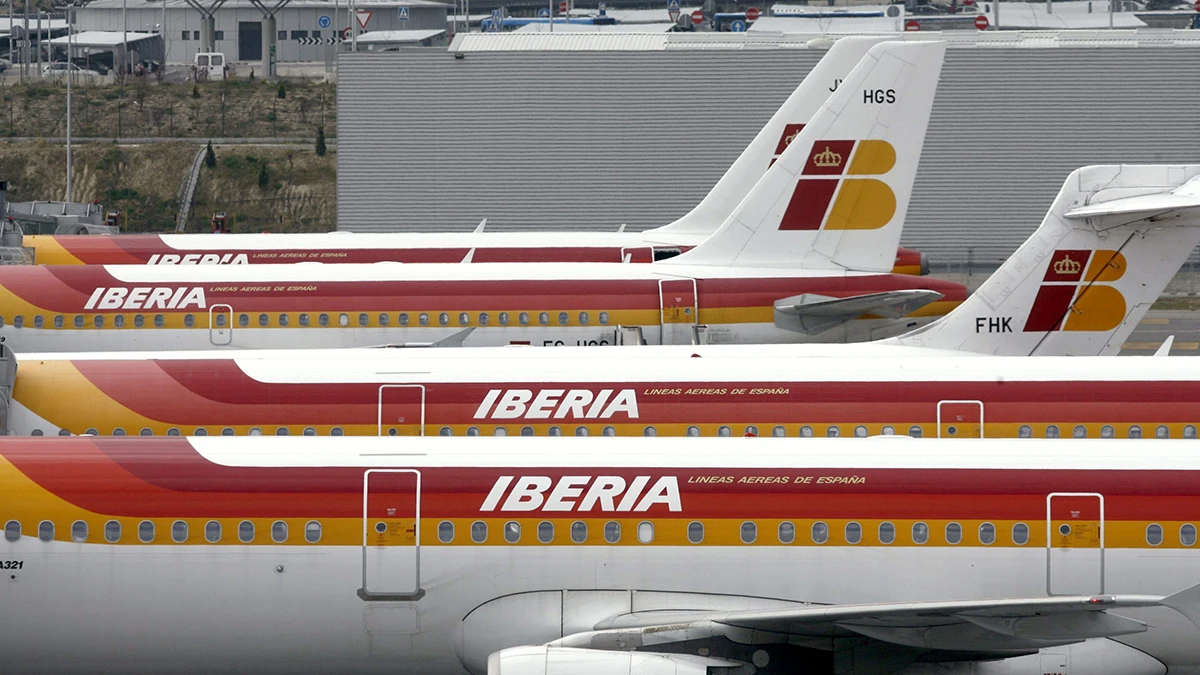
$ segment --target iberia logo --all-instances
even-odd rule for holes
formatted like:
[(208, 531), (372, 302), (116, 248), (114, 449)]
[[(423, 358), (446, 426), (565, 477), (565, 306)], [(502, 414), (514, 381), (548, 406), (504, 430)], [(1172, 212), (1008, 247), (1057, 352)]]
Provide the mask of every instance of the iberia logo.
[(1065, 331), (1105, 331), (1118, 327), (1126, 314), (1126, 303), (1122, 294), (1110, 284), (1123, 277), (1128, 263), (1120, 252), (1109, 250), (1057, 250), (1052, 256), (1023, 330), (1027, 332)]
[(895, 166), (896, 154), (892, 144), (882, 140), (821, 140), (814, 143), (780, 224), (780, 230), (869, 230), (881, 228), (890, 222), (896, 212), (896, 198), (890, 187), (881, 180), (864, 176), (882, 176)]
[(778, 142), (772, 159), (769, 166), (774, 164), (784, 152), (794, 139), (798, 137), (804, 128), (806, 124), (786, 124)]

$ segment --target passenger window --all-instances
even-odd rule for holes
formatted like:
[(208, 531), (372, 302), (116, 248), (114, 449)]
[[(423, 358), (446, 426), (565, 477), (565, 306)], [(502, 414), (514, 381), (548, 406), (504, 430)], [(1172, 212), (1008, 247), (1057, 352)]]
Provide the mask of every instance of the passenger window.
[(1073, 438), (1087, 438), (1087, 432), (1086, 428), (1082, 425), (1076, 425), (1073, 429)]
[(701, 434), (699, 428), (696, 426), (688, 426), (685, 432), (685, 437), (699, 437)]
[(609, 316), (608, 312), (601, 311), (598, 316), (600, 325), (607, 325), (609, 322)]
[(540, 312), (538, 319), (540, 325), (549, 325), (549, 314), (546, 312)]
[(891, 544), (894, 542), (896, 533), (894, 524), (890, 522), (882, 522), (878, 528), (878, 535), (879, 541), (883, 544)]
[[(190, 313), (184, 315), (184, 325), (189, 328), (193, 327), (195, 322), (194, 315)], [(97, 316), (97, 327), (103, 327), (103, 316)]]
[(1021, 425), (1018, 430), (1018, 438), (1032, 438), (1032, 428), (1028, 425)]
[(813, 524), (811, 528), (811, 536), (814, 543), (819, 544), (823, 544), (827, 542), (829, 537), (829, 529), (826, 523), (818, 521)]
[(840, 428), (837, 426), (831, 426), (827, 428), (827, 437), (840, 437)]
[(726, 426), (721, 426), (718, 430), (718, 437), (731, 437), (731, 431), (730, 427)]
[(398, 317), (398, 321), (400, 326), (409, 326), (409, 317), (407, 313), (400, 313)]
[(268, 314), (264, 313), (260, 313), (258, 317), (258, 323), (260, 327), (265, 327), (269, 326), (269, 318)]
[(86, 430), (85, 429), (84, 435), (97, 436), (98, 436), (98, 431), (94, 428), (90, 428)]
[(923, 427), (916, 425), (909, 427), (908, 435), (913, 438), (923, 438)]
[[(88, 538), (89, 528), (87, 523), (83, 521), (75, 521), (72, 525), (71, 532), (72, 540), (78, 543), (86, 542)], [(1193, 536), (1194, 534), (1194, 527), (1193, 529)]]
[(385, 313), (380, 313), (378, 316), (378, 322), (380, 326), (385, 327), (389, 326), (389, 315)]
[(249, 543), (253, 541), (255, 537), (255, 527), (253, 523), (249, 521), (240, 521), (238, 529), (238, 539), (243, 543)]
[(113, 432), (113, 436), (126, 436), (126, 434), (125, 429), (117, 427), (119, 428), (115, 428)]
[(960, 544), (962, 537), (962, 528), (960, 524), (955, 522), (951, 522), (946, 525), (945, 532), (946, 541), (950, 544)]
[(657, 432), (655, 426), (648, 426), (643, 428), (643, 436), (648, 437), (657, 437)]
[(289, 429), (285, 427), (278, 427), (275, 432), (275, 436), (286, 436), (290, 435)]
[(200, 427), (195, 429), (195, 431), (193, 435), (198, 436), (207, 436), (208, 432), (206, 428)]
[(1108, 439), (1114, 438), (1114, 428), (1110, 425), (1105, 425), (1101, 428), (1101, 432), (1100, 434), (1101, 438)]
[(1139, 425), (1134, 425), (1129, 428), (1128, 433), (1128, 438), (1135, 439), (1142, 439), (1142, 431)]
[(1180, 531), (1180, 542), (1182, 545), (1190, 547), (1196, 544), (1197, 538), (1197, 530), (1195, 525), (1189, 523), (1181, 526)]
[(487, 524), (481, 521), (474, 521), (471, 526), (471, 538), (474, 543), (483, 543), (486, 541), (488, 532)]
[(500, 325), (504, 326), (508, 325), (509, 321), (509, 316), (507, 312), (500, 312), (498, 316), (498, 320)]
[(979, 526), (979, 538), (981, 543), (985, 545), (990, 545), (994, 543), (996, 539), (996, 533), (995, 526), (991, 523), (984, 523)]
[(579, 323), (584, 326), (588, 325), (589, 321), (589, 316), (587, 312), (580, 312), (578, 316)]
[(883, 435), (895, 435), (895, 427), (888, 425), (882, 427), (881, 431)]
[(445, 326), (449, 325), (449, 314), (444, 312), (439, 314), (439, 323), (441, 326)]
[(167, 431), (167, 436), (180, 436), (181, 434), (180, 429), (171, 427)]
[(225, 313), (217, 313), (214, 318), (216, 327), (221, 328), (226, 327), (226, 323), (227, 321)]
[(64, 316), (60, 315), (55, 315), (53, 319), (53, 324), (55, 328), (63, 328), (65, 324)]
[(40, 429), (33, 429), (30, 435), (34, 437), (39, 437), (44, 436), (44, 432)]
[(755, 523), (750, 521), (746, 521), (741, 524), (740, 533), (740, 537), (742, 542), (747, 544), (754, 543), (757, 537), (757, 528)]
[(575, 428), (574, 435), (578, 437), (585, 437), (589, 435), (589, 431), (587, 427), (580, 426)]
[(746, 427), (743, 434), (744, 437), (758, 437), (758, 430), (756, 426), (751, 425)]
[(620, 524), (614, 521), (609, 521), (605, 524), (604, 533), (604, 538), (607, 543), (615, 543), (619, 542), (621, 534)]
[(529, 325), (529, 314), (526, 312), (520, 312), (518, 316), (518, 320), (521, 325)]
[(283, 327), (287, 327), (289, 324), (289, 315), (285, 313), (279, 315), (279, 319), (278, 320), (279, 326)]
[[(449, 427), (441, 427), (439, 430), (439, 435), (448, 437), (449, 436), (453, 436), (453, 430)], [(389, 430), (390, 435), (396, 435), (396, 431), (394, 428)]]
[(38, 538), (44, 542), (54, 541), (55, 529), (53, 522), (49, 521), (41, 521), (38, 530)]
[(537, 531), (537, 535), (539, 542), (547, 544), (552, 542), (554, 537), (554, 528), (553, 524), (547, 521), (542, 521), (538, 524)]
[(794, 542), (796, 534), (795, 524), (789, 521), (784, 521), (779, 524), (777, 534), (781, 543), (786, 544), (790, 544)]
[(340, 437), (345, 435), (344, 430), (340, 427), (333, 427), (330, 431), (330, 436)]
[(160, 314), (156, 314), (153, 319), (155, 327), (160, 328), (164, 326), (165, 322), (164, 315)]
[(429, 319), (428, 314), (423, 312), (418, 315), (418, 321), (419, 325), (423, 326), (427, 326), (429, 323)]
[[(105, 324), (105, 320), (104, 315), (95, 315), (93, 321), (93, 323), (96, 328), (103, 328)], [(2, 325), (2, 320), (0, 320), (0, 325)]]
[(232, 428), (228, 427), (222, 428), (221, 435), (224, 436), (234, 436), (235, 432)]
[(1146, 540), (1149, 545), (1154, 546), (1159, 546), (1163, 540), (1163, 530), (1160, 524), (1152, 523), (1146, 527)]
[(104, 530), (106, 543), (116, 543), (120, 541), (122, 533), (122, 528), (120, 522), (113, 520), (111, 520), (106, 522)]
[(651, 543), (654, 538), (654, 527), (652, 523), (647, 521), (643, 521), (638, 524), (637, 531), (637, 537), (639, 542), (645, 544)]
[(478, 319), (481, 326), (488, 326), (490, 321), (489, 314), (486, 312), (481, 312)]
[(1196, 426), (1192, 425), (1186, 425), (1183, 430), (1183, 439), (1193, 439), (1197, 438)]
[(15, 542), (19, 540), (21, 536), (21, 524), (17, 521), (11, 520), (6, 522), (5, 527), (5, 539), (10, 542)]
[(1060, 433), (1059, 429), (1057, 425), (1050, 425), (1046, 427), (1045, 437), (1049, 439), (1051, 438), (1054, 439), (1060, 438)]
[(602, 436), (611, 437), (615, 437), (617, 434), (615, 428), (612, 426), (605, 426), (602, 431)]
[(1025, 545), (1029, 540), (1029, 527), (1024, 523), (1017, 523), (1013, 525), (1012, 532), (1012, 538), (1014, 543), (1018, 545)]
[(282, 521), (276, 521), (272, 523), (271, 534), (272, 540), (276, 543), (283, 543), (287, 541), (288, 537), (288, 526), (286, 522)]
[(507, 431), (505, 427), (499, 426), (501, 427), (495, 427), (493, 431), (493, 436), (507, 436)]
[(1157, 439), (1166, 439), (1170, 437), (1170, 433), (1168, 427), (1164, 425), (1159, 425), (1156, 429), (1155, 435)]
[(154, 434), (153, 430), (149, 428), (142, 428), (139, 433), (140, 436), (153, 436)]
[(75, 315), (73, 321), (75, 328), (84, 328), (84, 317), (81, 315)]
[(310, 325), (310, 321), (308, 313), (300, 313), (298, 316), (298, 322), (300, 326), (304, 326), (306, 327)]
[(703, 524), (697, 521), (691, 521), (687, 527), (687, 538), (690, 543), (694, 544), (698, 544), (702, 542), (704, 537), (704, 528)]
[(587, 524), (581, 521), (575, 521), (571, 524), (570, 531), (570, 535), (572, 542), (579, 544), (584, 543), (587, 538)]
[(322, 534), (322, 529), (321, 524), (317, 521), (308, 521), (305, 526), (305, 540), (309, 543), (317, 543), (320, 541)]
[(466, 436), (480, 436), (480, 431), (478, 427), (472, 426), (467, 429)]
[(318, 322), (320, 326), (325, 327), (329, 326), (329, 318), (328, 314), (324, 313), (320, 313), (318, 316)]
[(460, 312), (458, 318), (460, 326), (465, 326), (469, 325), (469, 315), (465, 312)]
[(238, 325), (241, 327), (247, 327), (249, 324), (249, 317), (247, 314), (243, 313), (238, 315)]
[(217, 521), (208, 521), (205, 525), (205, 540), (210, 543), (219, 543), (222, 537), (222, 525)]
[(845, 527), (845, 536), (847, 543), (856, 544), (860, 542), (862, 537), (862, 529), (860, 523), (851, 521)]
[(172, 540), (177, 543), (185, 543), (188, 537), (188, 526), (186, 522), (177, 520), (172, 523), (171, 534)]
[(562, 437), (562, 431), (561, 427), (555, 426), (551, 426), (548, 430), (548, 435), (552, 437)]
[(867, 428), (864, 426), (856, 426), (854, 430), (854, 437), (859, 438), (863, 438), (867, 437)]
[(348, 327), (349, 323), (349, 316), (345, 313), (340, 313), (338, 317), (338, 323), (340, 327)]
[(569, 314), (566, 312), (560, 312), (558, 315), (558, 321), (559, 325), (565, 326), (569, 324)]
[(508, 521), (504, 527), (504, 538), (509, 543), (516, 543), (519, 541), (521, 533), (521, 528), (519, 523), (512, 521)]
[(155, 526), (153, 522), (149, 521), (140, 521), (138, 529), (138, 537), (141, 542), (145, 543), (149, 543), (153, 541), (155, 537)]
[(361, 327), (368, 327), (370, 323), (369, 319), (369, 315), (365, 313), (360, 313), (358, 317), (358, 322)]
[(786, 429), (782, 426), (776, 426), (772, 428), (772, 437), (786, 437)]
[(317, 431), (312, 427), (307, 427), (303, 430), (302, 435), (307, 436), (317, 436)]
[(61, 429), (57, 432), (59, 436), (70, 436), (71, 434), (70, 430), (65, 429)]
[(527, 426), (523, 426), (520, 431), (520, 435), (525, 437), (534, 436), (535, 434), (533, 427)]
[(22, 315), (18, 315), (14, 317), (13, 324), (15, 328), (22, 328), (24, 324), (24, 319)]
[(115, 328), (122, 328), (125, 324), (125, 319), (124, 315), (115, 315), (113, 321)]
[(34, 315), (34, 327), (39, 329), (44, 327), (44, 319), (42, 315)]
[(800, 427), (799, 432), (799, 436), (803, 438), (810, 438), (814, 435), (812, 427), (807, 425)]

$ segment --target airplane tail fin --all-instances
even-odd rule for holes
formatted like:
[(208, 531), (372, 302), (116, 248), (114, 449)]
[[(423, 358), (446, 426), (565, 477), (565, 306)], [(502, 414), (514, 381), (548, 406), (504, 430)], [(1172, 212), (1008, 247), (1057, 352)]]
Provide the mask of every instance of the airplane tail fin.
[(709, 238), (691, 250), (661, 264), (780, 267), (887, 272), (892, 270), (943, 60), (946, 44), (935, 42), (885, 42), (872, 47), (720, 228)]
[(885, 40), (881, 37), (855, 37), (838, 39), (755, 137), (702, 201), (689, 212), (674, 222), (644, 233), (652, 237), (656, 233), (710, 235), (723, 223), (786, 148), (789, 143), (810, 120), (829, 95), (859, 62), (871, 47)]
[(1001, 355), (1096, 355), (1115, 354), (1200, 241), (1200, 165), (1102, 166), (1083, 167), (1071, 173), (1038, 230), (965, 302), (942, 319), (891, 341), (909, 345)]

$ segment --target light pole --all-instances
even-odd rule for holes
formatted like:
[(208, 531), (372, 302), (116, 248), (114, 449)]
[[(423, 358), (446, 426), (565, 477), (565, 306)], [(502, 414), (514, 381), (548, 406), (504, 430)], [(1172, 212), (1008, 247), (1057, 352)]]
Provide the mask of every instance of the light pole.
[(71, 8), (67, 10), (68, 25), (67, 64), (67, 91), (66, 114), (66, 196), (65, 201), (71, 202), (73, 195), (72, 185), (73, 171), (72, 144), (72, 107), (73, 51), (72, 47), (74, 12)]
[(127, 0), (122, 0), (122, 33), (123, 37), (122, 48), (122, 81), (124, 80), (124, 76), (128, 71), (127, 65), (128, 57), (127, 32)]

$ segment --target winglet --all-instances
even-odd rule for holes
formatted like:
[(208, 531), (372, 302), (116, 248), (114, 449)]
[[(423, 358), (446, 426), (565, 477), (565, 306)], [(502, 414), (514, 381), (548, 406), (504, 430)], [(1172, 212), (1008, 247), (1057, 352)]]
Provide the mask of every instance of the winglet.
[(1196, 584), (1184, 590), (1164, 598), (1161, 604), (1175, 610), (1187, 618), (1200, 629), (1200, 584)]
[(475, 229), (473, 234), (479, 234), (483, 232), (485, 227), (487, 223), (487, 218), (483, 218)]
[(617, 232), (619, 234), (624, 233), (625, 229), (626, 229), (627, 225), (626, 223), (623, 223), (618, 227)]
[(1175, 336), (1170, 334), (1154, 354), (1155, 357), (1165, 356), (1169, 356), (1170, 349), (1172, 348)]

